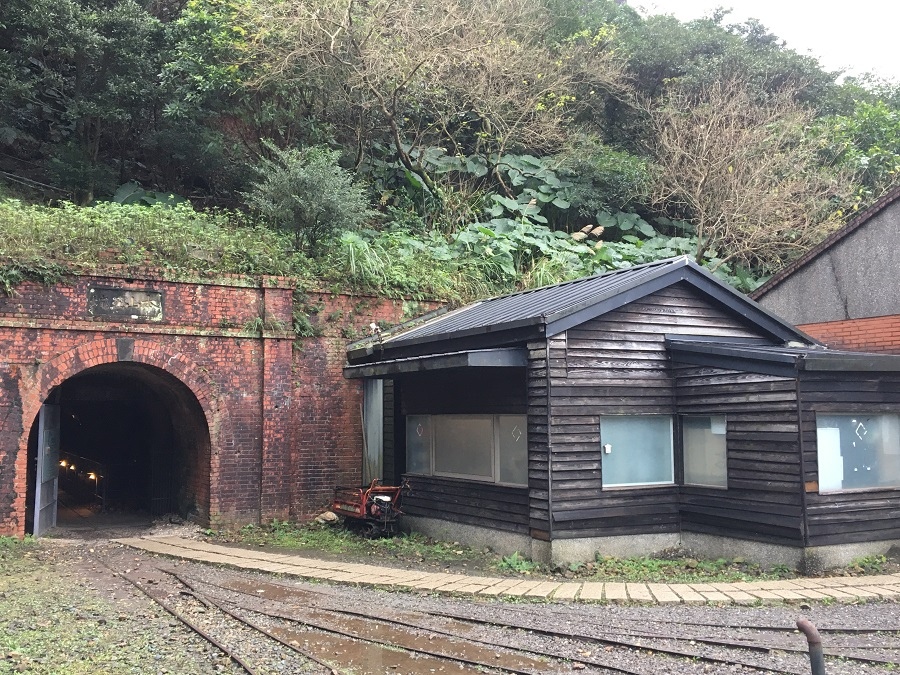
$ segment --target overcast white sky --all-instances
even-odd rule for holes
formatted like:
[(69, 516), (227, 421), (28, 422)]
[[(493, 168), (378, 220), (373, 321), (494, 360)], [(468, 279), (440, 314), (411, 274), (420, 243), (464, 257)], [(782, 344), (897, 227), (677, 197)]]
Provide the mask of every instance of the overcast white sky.
[(672, 14), (681, 20), (700, 18), (719, 6), (733, 8), (730, 23), (736, 23), (752, 17), (758, 19), (772, 32), (787, 42), (788, 46), (800, 53), (814, 55), (829, 70), (846, 70), (850, 74), (874, 73), (882, 77), (900, 81), (900, 0), (857, 0), (841, 2), (834, 0), (676, 0), (628, 0), (628, 5), (645, 14)]

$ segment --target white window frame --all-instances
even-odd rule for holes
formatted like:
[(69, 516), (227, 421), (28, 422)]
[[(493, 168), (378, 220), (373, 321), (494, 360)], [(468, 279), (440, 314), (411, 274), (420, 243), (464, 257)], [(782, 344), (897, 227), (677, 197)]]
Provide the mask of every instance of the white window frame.
[[(857, 492), (896, 490), (900, 487), (900, 471), (892, 483), (854, 487), (844, 487), (844, 469), (843, 456), (840, 452), (841, 439), (839, 435), (828, 439), (829, 443), (838, 442), (837, 448), (827, 446), (825, 430), (839, 430), (834, 427), (822, 426), (822, 417), (877, 418), (900, 418), (900, 414), (893, 412), (886, 412), (878, 411), (874, 412), (816, 411), (817, 476), (818, 493), (824, 495)], [(830, 455), (830, 459), (834, 462), (835, 454), (840, 460), (840, 481), (843, 486), (836, 488), (823, 488), (823, 477), (829, 470), (823, 470), (823, 455)], [(879, 457), (894, 456), (900, 462), (900, 438), (896, 437), (889, 439), (882, 439), (882, 447), (878, 450)], [(893, 425), (895, 434), (900, 424), (900, 419)], [(834, 467), (829, 475), (834, 475)]]
[[(638, 414), (636, 415), (605, 415), (600, 417), (601, 455), (601, 481), (603, 490), (627, 490), (662, 487), (676, 486), (675, 462), (674, 414)], [(668, 481), (664, 481), (633, 483), (617, 483), (609, 484), (606, 480), (606, 473), (603, 469), (603, 459), (607, 454), (603, 437), (603, 419), (626, 418), (638, 419), (642, 418), (667, 419), (669, 424), (669, 432), (667, 436), (669, 440), (669, 470), (672, 478)], [(614, 447), (610, 452), (615, 452)]]

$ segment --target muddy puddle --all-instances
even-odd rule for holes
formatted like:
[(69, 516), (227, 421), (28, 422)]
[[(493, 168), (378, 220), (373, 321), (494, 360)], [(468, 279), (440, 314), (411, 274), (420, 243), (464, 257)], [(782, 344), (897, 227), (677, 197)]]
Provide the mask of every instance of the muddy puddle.
[(236, 578), (227, 580), (221, 583), (221, 587), (262, 599), (294, 606), (316, 606), (325, 598), (321, 594), (279, 584), (256, 581), (249, 581)]
[(286, 642), (314, 655), (340, 672), (350, 672), (377, 675), (384, 673), (392, 673), (416, 675), (423, 673), (441, 673), (484, 672), (484, 668), (450, 661), (426, 655), (414, 654), (407, 651), (376, 644), (321, 633), (320, 631), (304, 631), (285, 628), (275, 628), (270, 631)]
[[(235, 579), (224, 582), (223, 587), (266, 601), (280, 603), (292, 608), (283, 613), (317, 631), (313, 638), (308, 631), (279, 628), (277, 634), (288, 642), (295, 641), (304, 649), (339, 668), (348, 668), (367, 673), (396, 672), (424, 673), (497, 670), (505, 672), (536, 673), (568, 672), (569, 668), (558, 662), (507, 651), (500, 647), (482, 645), (467, 641), (463, 635), (473, 629), (471, 624), (453, 619), (412, 612), (385, 612), (373, 607), (370, 615), (366, 608), (358, 608), (352, 614), (320, 606), (329, 600), (315, 593), (264, 582), (250, 582)], [(335, 636), (327, 631), (338, 631), (349, 637)], [(391, 622), (400, 622), (408, 626), (399, 626)], [(452, 633), (461, 637), (455, 637), (441, 633)], [(356, 611), (367, 616), (355, 616)]]

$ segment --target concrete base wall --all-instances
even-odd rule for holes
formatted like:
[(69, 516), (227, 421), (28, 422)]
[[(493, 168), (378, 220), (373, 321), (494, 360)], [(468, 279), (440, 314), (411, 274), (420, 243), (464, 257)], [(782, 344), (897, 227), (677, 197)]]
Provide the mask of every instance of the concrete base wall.
[(593, 561), (597, 555), (621, 558), (649, 555), (679, 545), (678, 533), (606, 537), (600, 538), (560, 539), (549, 542), (531, 538), (527, 535), (508, 532), (477, 526), (446, 521), (438, 519), (411, 516), (405, 515), (401, 520), (402, 530), (409, 532), (418, 532), (442, 541), (455, 541), (474, 548), (489, 548), (496, 553), (506, 556), (516, 552), (536, 562), (551, 565)]
[(625, 558), (651, 555), (679, 545), (679, 533), (662, 533), (660, 534), (638, 534), (626, 536), (618, 536), (566, 539), (558, 539), (551, 542), (538, 542), (547, 546), (542, 560), (535, 559), (544, 564), (562, 564), (594, 561), (598, 556), (603, 557)]
[(844, 567), (861, 558), (876, 555), (884, 555), (893, 545), (900, 545), (899, 540), (890, 540), (811, 547), (791, 547), (711, 535), (685, 532), (680, 538), (684, 547), (706, 558), (728, 558), (743, 557), (750, 561), (759, 563), (764, 569), (770, 569), (777, 565), (785, 565), (806, 574), (812, 574), (839, 567)]
[(436, 519), (404, 515), (401, 519), (401, 526), (404, 531), (415, 531), (442, 541), (457, 541), (468, 546), (481, 549), (488, 547), (493, 551), (504, 556), (518, 552), (523, 556), (535, 560), (532, 548), (533, 543), (542, 544), (547, 543), (534, 541), (527, 535), (501, 531), (477, 526), (457, 523)]
[(804, 549), (800, 547), (795, 547), (765, 543), (728, 537), (688, 532), (682, 532), (681, 537), (681, 545), (695, 554), (704, 558), (713, 559), (725, 558), (730, 559), (738, 557), (744, 558), (748, 561), (758, 563), (765, 569), (770, 569), (776, 566), (785, 565), (793, 569), (801, 569), (804, 558)]
[(846, 566), (860, 558), (877, 555), (884, 555), (893, 546), (900, 546), (900, 540), (881, 540), (883, 541), (855, 543), (814, 547), (810, 547), (805, 550), (803, 562), (800, 568), (804, 573), (810, 574), (833, 568)]
[(404, 531), (415, 531), (443, 541), (455, 541), (474, 548), (489, 548), (496, 553), (506, 556), (516, 552), (536, 562), (547, 565), (563, 565), (576, 562), (588, 562), (604, 556), (619, 558), (649, 556), (674, 547), (681, 547), (702, 558), (711, 559), (740, 557), (759, 564), (766, 570), (782, 564), (807, 574), (848, 565), (859, 558), (884, 554), (893, 546), (900, 546), (900, 539), (807, 548), (778, 545), (727, 537), (690, 532), (568, 539), (558, 539), (551, 542), (532, 539), (527, 535), (500, 531), (482, 527), (428, 518), (404, 516), (401, 522)]

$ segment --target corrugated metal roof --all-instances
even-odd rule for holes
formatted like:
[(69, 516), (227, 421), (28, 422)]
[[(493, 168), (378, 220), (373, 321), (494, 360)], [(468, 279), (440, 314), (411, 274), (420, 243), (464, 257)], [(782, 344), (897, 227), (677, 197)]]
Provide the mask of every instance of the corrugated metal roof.
[(559, 284), (497, 297), (474, 303), (445, 314), (415, 328), (384, 340), (385, 345), (396, 344), (430, 337), (506, 328), (552, 321), (583, 307), (586, 302), (598, 302), (674, 268), (690, 265), (686, 256), (627, 268)]
[(678, 282), (685, 281), (712, 300), (720, 303), (781, 342), (796, 341), (815, 343), (813, 339), (758, 305), (686, 257), (682, 256), (605, 273), (568, 282), (479, 301), (439, 316), (427, 318), (392, 334), (382, 334), (350, 345), (346, 354), (350, 364), (434, 353), (505, 346), (537, 338), (550, 337)]

